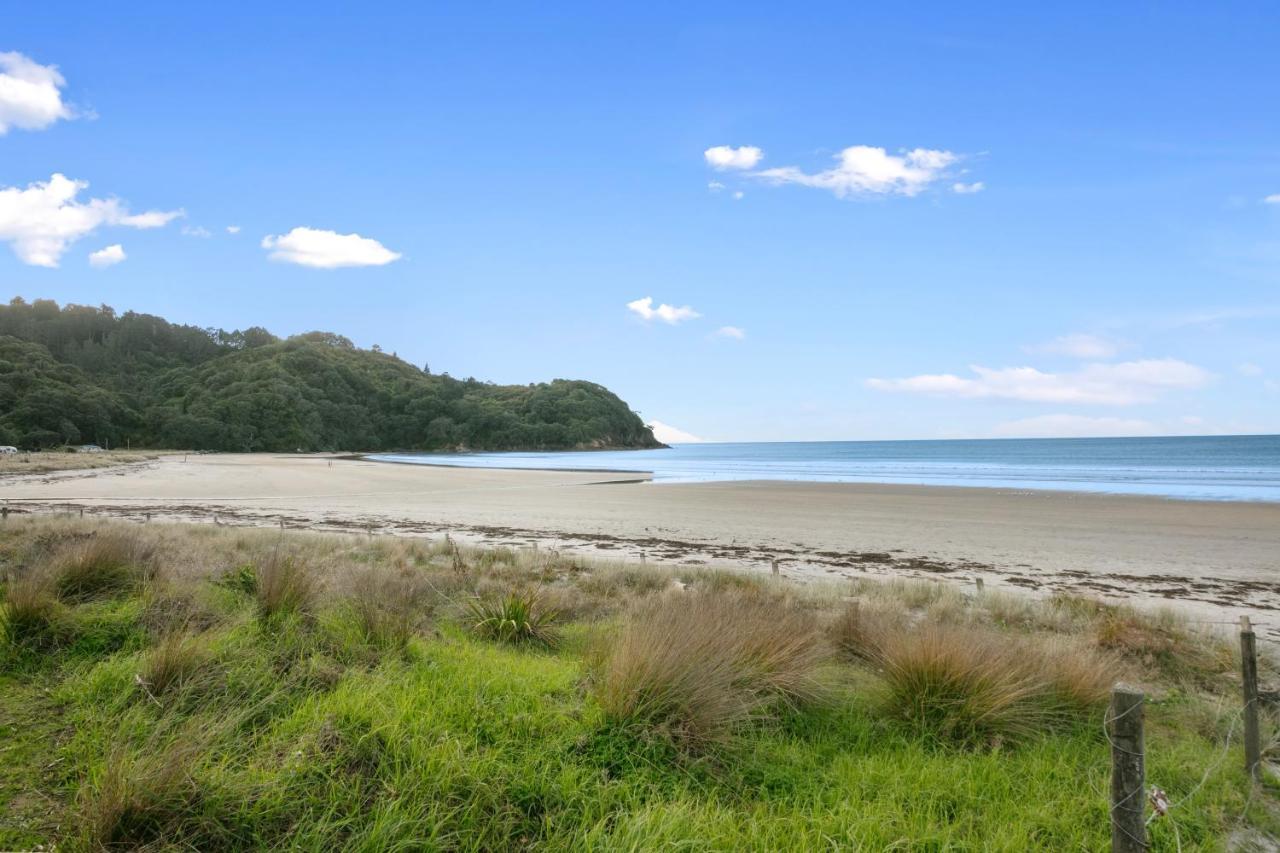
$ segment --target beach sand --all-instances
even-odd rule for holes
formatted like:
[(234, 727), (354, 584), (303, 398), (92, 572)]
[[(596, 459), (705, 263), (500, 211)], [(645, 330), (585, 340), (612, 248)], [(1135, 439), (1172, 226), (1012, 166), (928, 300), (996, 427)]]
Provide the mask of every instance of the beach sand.
[(1061, 590), (1144, 604), (1171, 603), (1209, 619), (1228, 619), (1247, 612), (1267, 626), (1269, 611), (1280, 610), (1280, 504), (1188, 501), (1062, 492), (890, 485), (771, 482), (767, 481), (657, 485), (631, 474), (450, 468), (301, 455), (191, 454), (116, 468), (0, 478), (0, 497), (13, 511), (76, 511), (130, 517), (265, 525), (439, 537), (448, 532), (458, 541), (543, 547), (664, 564), (727, 566), (767, 572), (775, 558), (783, 575), (799, 580), (873, 576), (922, 578), (970, 585), (982, 577), (987, 588), (1014, 588), (1045, 594)]

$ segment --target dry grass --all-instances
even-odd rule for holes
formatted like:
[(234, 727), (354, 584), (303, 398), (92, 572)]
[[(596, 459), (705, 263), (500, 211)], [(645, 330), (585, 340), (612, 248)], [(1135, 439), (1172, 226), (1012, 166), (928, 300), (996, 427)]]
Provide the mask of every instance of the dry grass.
[(830, 625), (829, 632), (833, 644), (837, 650), (849, 658), (864, 661), (873, 661), (879, 652), (882, 638), (890, 631), (903, 630), (902, 621), (892, 616), (883, 609), (875, 608), (858, 601), (849, 602)]
[(35, 474), (66, 470), (97, 469), (154, 460), (168, 452), (162, 451), (145, 451), (114, 450), (94, 453), (63, 452), (59, 451), (21, 453), (0, 455), (0, 476), (8, 474)]
[(207, 645), (198, 637), (186, 633), (176, 632), (165, 637), (144, 656), (139, 674), (139, 686), (152, 698), (193, 685), (206, 670), (212, 657)]
[(281, 556), (277, 553), (257, 567), (254, 574), (256, 594), (259, 612), (267, 618), (290, 613), (306, 612), (314, 602), (318, 591), (318, 581), (305, 561), (292, 555)]
[(56, 644), (65, 607), (55, 597), (47, 580), (41, 575), (32, 573), (10, 580), (5, 589), (3, 602), (0, 606), (0, 637), (13, 646), (34, 649), (47, 648)]
[(191, 775), (191, 768), (201, 749), (202, 741), (179, 737), (165, 744), (152, 744), (137, 753), (130, 753), (123, 746), (110, 753), (99, 774), (80, 790), (77, 799), (77, 819), (79, 840), (84, 848), (97, 850), (142, 848), (160, 839), (173, 836), (173, 827), (194, 810), (199, 800), (199, 790)]
[(154, 574), (153, 549), (133, 531), (126, 528), (107, 528), (85, 538), (73, 541), (55, 554), (45, 570), (52, 578), (58, 596), (61, 600), (76, 602), (135, 591)]
[(723, 743), (737, 725), (768, 715), (780, 702), (798, 704), (818, 698), (822, 691), (815, 672), (826, 654), (814, 618), (778, 599), (750, 597), (740, 593), (674, 592), (641, 601), (598, 662), (593, 689), (608, 721), (621, 727), (638, 728), (665, 736), (685, 746), (700, 748)]
[(403, 649), (410, 638), (426, 624), (433, 605), (431, 589), (422, 576), (409, 570), (401, 571), (370, 569), (359, 574), (353, 579), (348, 602), (351, 612), (365, 642), (382, 649)]

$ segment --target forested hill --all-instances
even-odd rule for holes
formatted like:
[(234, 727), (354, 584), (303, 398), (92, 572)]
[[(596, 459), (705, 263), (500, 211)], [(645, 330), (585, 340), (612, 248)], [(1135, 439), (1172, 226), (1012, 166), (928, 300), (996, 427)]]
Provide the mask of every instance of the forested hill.
[(314, 332), (281, 340), (260, 327), (230, 332), (172, 324), (159, 317), (110, 309), (17, 299), (0, 306), (0, 443), (35, 449), (71, 444), (251, 451), (639, 448), (662, 446), (629, 406), (606, 388), (590, 382), (562, 380), (526, 386), (502, 386), (432, 374), (382, 352), (359, 349), (339, 334)]

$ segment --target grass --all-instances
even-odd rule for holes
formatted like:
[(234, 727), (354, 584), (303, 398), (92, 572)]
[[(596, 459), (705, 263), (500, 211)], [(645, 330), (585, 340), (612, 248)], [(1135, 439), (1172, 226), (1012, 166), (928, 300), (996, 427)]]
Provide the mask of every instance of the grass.
[[(1106, 849), (1109, 748), (1101, 733), (1101, 710), (1113, 673), (1147, 688), (1147, 779), (1184, 803), (1151, 824), (1153, 849), (1176, 849), (1175, 830), (1183, 849), (1219, 849), (1241, 824), (1277, 835), (1270, 788), (1250, 796), (1238, 743), (1238, 684), (1230, 678), (1230, 643), (1173, 619), (1080, 600), (967, 598), (941, 585), (838, 585), (804, 588), (764, 577), (564, 560), (551, 552), (457, 548), (440, 542), (26, 517), (0, 527), (0, 570), (6, 626), (19, 610), (56, 627), (38, 652), (6, 632), (0, 640), (0, 849), (258, 849), (552, 849), (557, 850)], [(29, 586), (74, 545), (104, 534), (130, 539), (152, 558), (150, 578), (59, 602), (50, 587)], [(562, 611), (555, 648), (476, 635), (468, 602), (478, 597), (504, 611), (511, 589)], [(263, 581), (275, 606), (265, 613)]]
[(537, 591), (529, 589), (513, 589), (494, 598), (473, 600), (469, 605), (473, 621), (471, 628), (477, 635), (491, 640), (516, 645), (535, 645), (553, 649), (560, 639), (556, 626), (558, 615), (556, 611), (546, 607)]
[(150, 461), (161, 457), (166, 452), (148, 451), (113, 450), (90, 453), (52, 451), (42, 452), (26, 452), (0, 455), (0, 476), (8, 474), (36, 474), (67, 470), (95, 469)]

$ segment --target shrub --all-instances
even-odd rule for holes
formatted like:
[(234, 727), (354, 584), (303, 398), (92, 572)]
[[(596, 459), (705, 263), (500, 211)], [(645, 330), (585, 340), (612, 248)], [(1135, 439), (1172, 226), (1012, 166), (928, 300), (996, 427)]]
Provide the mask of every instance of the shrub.
[(0, 607), (0, 635), (8, 644), (36, 649), (47, 648), (56, 643), (61, 625), (64, 609), (50, 590), (48, 583), (38, 576), (29, 575), (24, 577), (11, 580), (7, 586), (3, 603)]
[(469, 605), (474, 621), (471, 629), (479, 635), (490, 639), (513, 644), (526, 644), (539, 645), (550, 648), (557, 644), (559, 637), (556, 627), (557, 612), (544, 607), (536, 590), (512, 590), (497, 598), (473, 600)]
[(188, 634), (175, 632), (167, 636), (144, 656), (139, 676), (141, 687), (153, 697), (190, 685), (200, 674), (208, 663), (210, 656), (208, 649), (199, 639)]
[(260, 613), (268, 618), (283, 614), (306, 611), (313, 602), (317, 591), (316, 581), (305, 563), (291, 556), (283, 557), (276, 555), (256, 569), (254, 586)]
[(114, 595), (136, 589), (152, 575), (151, 552), (131, 531), (116, 529), (105, 529), (92, 536), (72, 544), (56, 555), (49, 568), (58, 597), (64, 600), (78, 602), (98, 597)]
[(641, 601), (599, 662), (593, 690), (608, 722), (626, 727), (638, 727), (689, 747), (700, 748), (723, 743), (735, 727), (751, 719), (766, 717), (779, 702), (795, 704), (817, 698), (820, 692), (814, 673), (824, 654), (814, 618), (776, 599), (751, 597), (738, 593), (704, 593), (678, 592)]

